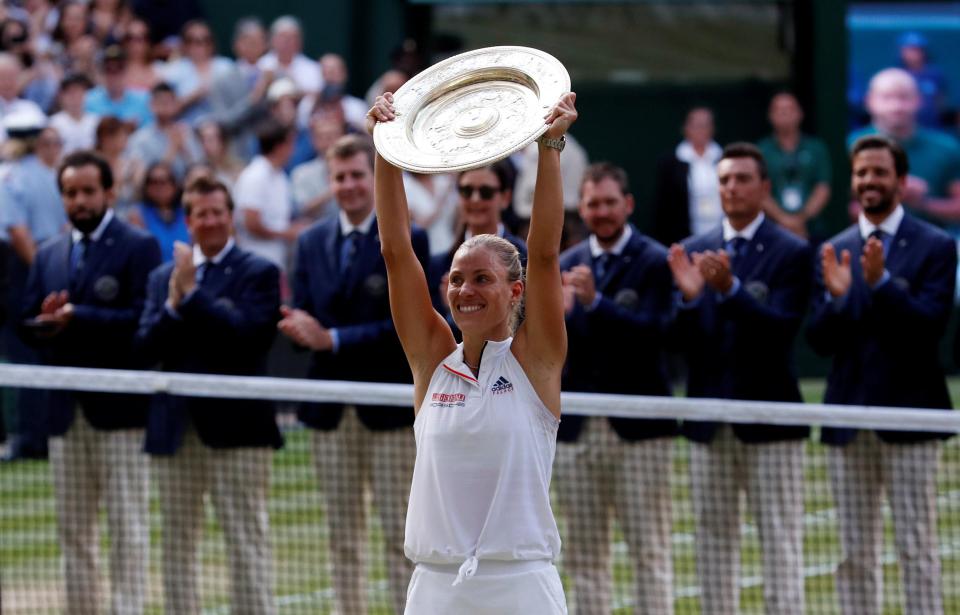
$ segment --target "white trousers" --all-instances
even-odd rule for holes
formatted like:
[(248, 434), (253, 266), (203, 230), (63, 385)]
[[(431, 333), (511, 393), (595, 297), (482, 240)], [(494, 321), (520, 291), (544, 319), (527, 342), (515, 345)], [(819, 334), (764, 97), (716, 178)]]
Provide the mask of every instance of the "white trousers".
[(554, 482), (565, 525), (563, 567), (572, 582), (575, 615), (608, 615), (612, 607), (611, 544), (611, 517), (615, 517), (627, 543), (635, 578), (633, 591), (634, 613), (641, 615), (669, 615), (673, 614), (671, 540), (671, 495), (670, 490), (671, 460), (674, 441), (672, 437), (630, 442), (622, 440), (612, 428), (606, 418), (590, 417), (585, 419), (580, 437), (575, 443), (558, 443)]
[(403, 614), (407, 588), (414, 565), (404, 556), (404, 535), (406, 512), (416, 452), (413, 431), (410, 427), (384, 431), (371, 431), (361, 424), (353, 407), (347, 407), (337, 429), (330, 431), (313, 430), (313, 449), (315, 466), (324, 496), (331, 552), (333, 585), (339, 615), (361, 615), (367, 612), (366, 591), (369, 584), (365, 559), (367, 518), (364, 496), (368, 488), (371, 492), (383, 531), (385, 546), (385, 564), (394, 612)]
[(491, 562), (480, 560), (475, 575), (454, 587), (453, 582), (457, 577), (459, 565), (443, 566), (418, 564), (410, 580), (405, 615), (565, 615), (567, 611), (562, 583), (556, 568), (549, 561)]
[(905, 613), (912, 615), (939, 615), (943, 613), (940, 560), (937, 541), (936, 476), (941, 448), (939, 441), (910, 444), (886, 444), (871, 431), (859, 431), (854, 440), (845, 447), (830, 447), (829, 465), (832, 491), (838, 509), (842, 557), (836, 576), (837, 588), (842, 614), (847, 615), (879, 615), (882, 611), (882, 567), (883, 525), (881, 506), (884, 492), (890, 502), (897, 550), (905, 596)]
[(731, 428), (724, 424), (710, 444), (691, 443), (691, 488), (696, 520), (696, 558), (701, 587), (701, 611), (713, 615), (733, 615), (738, 612), (740, 576), (740, 547), (743, 491), (757, 526), (761, 545), (765, 611), (768, 615), (802, 615), (804, 611), (804, 587), (802, 556), (803, 490), (803, 441), (788, 441), (754, 444), (745, 444), (736, 439)]
[(182, 447), (172, 456), (154, 456), (152, 460), (158, 484), (162, 517), (163, 573), (166, 614), (171, 615), (197, 615), (202, 611), (196, 582), (202, 575), (198, 568), (197, 551), (204, 523), (204, 495), (210, 494), (226, 543), (230, 573), (231, 615), (270, 615), (276, 612), (273, 597), (273, 560), (270, 543), (267, 501), (272, 450), (265, 447), (249, 447), (217, 450), (206, 447), (192, 428), (185, 433)]
[(101, 506), (105, 503), (110, 536), (110, 585), (111, 591), (109, 611), (112, 615), (140, 615), (144, 609), (149, 540), (148, 514), (148, 478), (147, 461), (142, 452), (144, 429), (103, 431), (92, 428), (78, 408), (74, 422), (64, 436), (49, 438), (50, 464), (53, 476), (59, 539), (65, 568), (66, 593), (65, 612), (69, 615), (100, 615), (99, 592), (100, 587), (99, 560), (100, 533), (98, 519)]

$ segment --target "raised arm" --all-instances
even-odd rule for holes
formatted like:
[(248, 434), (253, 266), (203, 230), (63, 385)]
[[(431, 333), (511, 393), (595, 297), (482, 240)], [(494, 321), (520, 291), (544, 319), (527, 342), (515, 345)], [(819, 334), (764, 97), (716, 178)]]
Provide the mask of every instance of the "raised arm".
[[(566, 354), (567, 344), (559, 255), (564, 213), (559, 150), (540, 143), (537, 176), (527, 247), (526, 317), (516, 335), (513, 347), (514, 353), (541, 399), (556, 415), (560, 413), (560, 377)], [(574, 106), (576, 94), (568, 93), (552, 108), (545, 121), (551, 126), (543, 136), (549, 139), (557, 139), (563, 136), (578, 116)]]
[[(415, 408), (419, 408), (433, 372), (441, 360), (455, 349), (456, 343), (447, 322), (433, 309), (425, 274), (412, 245), (410, 215), (406, 200), (401, 171), (386, 161), (378, 153), (375, 162), (374, 191), (376, 214), (381, 244), (381, 251), (387, 268), (390, 305), (395, 327), (414, 376), (415, 390)], [(379, 97), (368, 113), (368, 129), (371, 133), (376, 122), (386, 122), (395, 119), (391, 92)]]

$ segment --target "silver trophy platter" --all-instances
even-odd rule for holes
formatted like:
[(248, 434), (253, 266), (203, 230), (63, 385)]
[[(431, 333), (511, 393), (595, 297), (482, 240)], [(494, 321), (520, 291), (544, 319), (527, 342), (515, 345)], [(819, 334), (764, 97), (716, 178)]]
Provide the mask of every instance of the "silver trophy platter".
[(435, 173), (456, 172), (489, 165), (521, 149), (539, 137), (548, 127), (544, 122), (544, 116), (563, 94), (570, 90), (570, 78), (564, 66), (554, 57), (536, 49), (517, 46), (499, 46), (474, 50), (444, 60), (415, 76), (394, 93), (395, 121), (376, 124), (373, 136), (377, 150), (390, 164), (417, 173)]

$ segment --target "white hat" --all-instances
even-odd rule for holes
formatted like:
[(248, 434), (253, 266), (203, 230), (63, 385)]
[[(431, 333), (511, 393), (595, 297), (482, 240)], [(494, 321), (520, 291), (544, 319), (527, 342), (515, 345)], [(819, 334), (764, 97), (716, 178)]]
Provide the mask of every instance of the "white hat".
[(282, 77), (272, 82), (267, 91), (267, 99), (271, 102), (275, 102), (286, 96), (298, 97), (300, 93), (299, 89), (296, 84), (292, 79), (286, 77)]
[(24, 136), (28, 136), (32, 133), (41, 132), (47, 125), (47, 118), (45, 114), (37, 108), (30, 105), (22, 105), (5, 115), (3, 119), (3, 126), (10, 137)]

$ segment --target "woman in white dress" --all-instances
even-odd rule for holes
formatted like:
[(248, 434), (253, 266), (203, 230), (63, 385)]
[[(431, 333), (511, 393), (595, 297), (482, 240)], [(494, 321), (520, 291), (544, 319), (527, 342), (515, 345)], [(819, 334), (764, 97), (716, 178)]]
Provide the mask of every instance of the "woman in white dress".
[[(375, 166), (375, 198), (382, 252), (386, 263), (393, 320), (414, 376), (417, 454), (406, 523), (405, 553), (417, 564), (408, 589), (406, 612), (411, 615), (528, 613), (542, 615), (567, 613), (562, 586), (553, 562), (559, 554), (560, 540), (549, 499), (549, 486), (560, 412), (560, 381), (567, 348), (559, 260), (563, 214), (559, 155), (566, 131), (577, 117), (574, 93), (564, 95), (544, 119), (549, 128), (540, 141), (538, 178), (528, 239), (528, 268), (525, 281), (516, 247), (495, 235), (478, 235), (465, 242), (457, 251), (450, 269), (447, 299), (464, 341), (458, 346), (446, 321), (432, 307), (426, 278), (412, 247), (409, 232), (410, 221), (401, 172), (378, 155)], [(395, 119), (391, 94), (386, 93), (369, 112), (368, 127)], [(516, 327), (522, 302), (526, 319)]]

